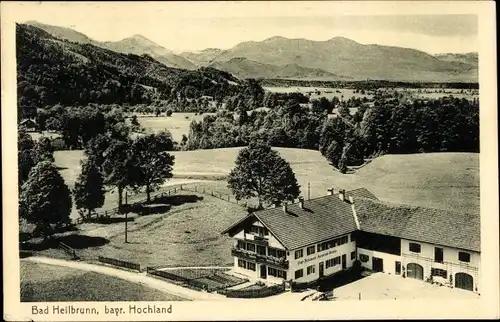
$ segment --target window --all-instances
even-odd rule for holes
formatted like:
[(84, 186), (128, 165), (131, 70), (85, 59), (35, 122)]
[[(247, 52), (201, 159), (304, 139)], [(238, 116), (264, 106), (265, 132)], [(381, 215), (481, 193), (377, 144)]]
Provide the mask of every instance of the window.
[(277, 276), (277, 269), (270, 267), (268, 267), (268, 275), (273, 276), (277, 277), (275, 276)]
[(266, 254), (266, 247), (262, 246), (257, 246), (257, 254), (265, 256)]
[(273, 248), (268, 248), (268, 255), (270, 256), (278, 258), (276, 257), (278, 257), (277, 254), (277, 250)]
[(237, 243), (237, 248), (240, 249), (246, 249), (246, 243), (244, 241), (240, 240), (238, 240)]
[(256, 264), (251, 262), (247, 262), (247, 269), (255, 271), (256, 269)]
[(421, 245), (416, 243), (409, 243), (409, 249), (411, 252), (420, 253), (421, 251)]
[(238, 266), (246, 269), (247, 265), (246, 267), (246, 261), (242, 260), (243, 259), (238, 259)]
[(307, 247), (307, 255), (311, 255), (315, 253), (315, 246), (309, 246), (311, 247)]
[(431, 276), (438, 276), (446, 279), (447, 277), (447, 271), (442, 269), (432, 268), (431, 269)]
[(286, 272), (287, 271), (277, 270), (278, 276), (276, 277), (282, 278), (286, 280), (287, 279), (287, 275)]
[(303, 277), (303, 269), (301, 269), (296, 271), (295, 272), (295, 279), (299, 279), (299, 278)]
[(277, 257), (280, 258), (285, 258), (286, 256), (286, 252), (282, 250), (277, 250)]
[(464, 262), (470, 262), (470, 254), (465, 252), (460, 252), (459, 251), (458, 256), (459, 261)]
[(438, 263), (443, 263), (443, 248), (435, 247), (435, 250), (434, 261)]
[(347, 244), (349, 241), (349, 236), (347, 235), (339, 238), (338, 238), (325, 242), (321, 243), (317, 245), (318, 252), (326, 250), (331, 248), (336, 247), (340, 245)]
[(308, 266), (307, 269), (307, 275), (309, 275), (315, 273), (315, 265), (310, 265), (312, 266)]
[(350, 235), (350, 242), (354, 242), (355, 240), (355, 234), (353, 233), (351, 234)]
[(338, 257), (336, 257), (332, 260), (334, 260), (334, 265), (340, 265), (341, 261), (341, 259), (339, 255)]
[(359, 257), (360, 261), (365, 263), (369, 261), (369, 256), (364, 254), (360, 254)]
[(255, 249), (255, 244), (249, 243), (247, 243), (247, 250), (253, 252), (255, 252), (256, 248)]
[(356, 256), (356, 251), (352, 251), (354, 252), (351, 252), (351, 260), (355, 260)]
[(401, 273), (401, 262), (397, 261), (395, 263), (395, 271), (396, 275), (400, 275)]
[(342, 262), (341, 261), (340, 257), (337, 257), (330, 259), (325, 262), (325, 268), (328, 269), (330, 267), (334, 267), (332, 266), (338, 265)]
[(301, 249), (296, 251), (295, 252), (295, 259), (299, 259), (299, 258), (303, 257), (303, 249)]

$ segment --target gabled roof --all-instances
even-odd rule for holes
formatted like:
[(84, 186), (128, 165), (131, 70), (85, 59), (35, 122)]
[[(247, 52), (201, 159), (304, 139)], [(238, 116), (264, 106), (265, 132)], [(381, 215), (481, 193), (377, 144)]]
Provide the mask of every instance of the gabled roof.
[(480, 219), (478, 214), (463, 214), (442, 210), (422, 207), (388, 203), (379, 201), (375, 201), (368, 198), (354, 198), (354, 203), (361, 230), (363, 231), (407, 239), (479, 252), (480, 250)]
[(352, 232), (357, 230), (356, 224), (352, 212), (351, 204), (346, 201), (341, 201), (337, 195), (331, 195), (309, 200), (305, 200), (303, 209), (297, 204), (292, 204), (287, 206), (286, 214), (281, 207), (267, 209), (255, 212), (228, 228), (222, 233), (235, 233), (238, 228), (250, 218), (255, 218), (268, 228), (271, 233), (282, 243), (285, 248), (291, 250), (319, 242)]
[(371, 199), (375, 200), (379, 200), (374, 194), (367, 189), (363, 187), (348, 191), (346, 193), (347, 196), (351, 196), (355, 198), (359, 197)]

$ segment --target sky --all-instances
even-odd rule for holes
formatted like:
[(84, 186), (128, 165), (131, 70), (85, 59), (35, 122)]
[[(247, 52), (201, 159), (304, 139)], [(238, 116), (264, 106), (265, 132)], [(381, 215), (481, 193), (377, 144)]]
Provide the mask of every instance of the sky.
[(325, 2), (282, 2), (278, 3), (262, 2), (219, 2), (213, 3), (199, 2), (111, 3), (22, 3), (16, 14), (16, 22), (23, 22), (33, 20), (48, 24), (73, 28), (98, 41), (116, 41), (137, 34), (141, 35), (175, 52), (194, 51), (209, 48), (228, 49), (243, 41), (259, 41), (275, 36), (281, 36), (289, 38), (302, 38), (321, 41), (338, 36), (349, 38), (363, 44), (377, 44), (413, 48), (433, 54), (449, 52), (461, 53), (478, 51), (478, 17), (469, 10), (461, 10), (460, 4), (455, 2), (452, 6), (440, 3), (432, 10), (432, 2), (425, 1), (425, 7), (416, 3), (409, 4), (381, 3), (371, 1), (366, 3), (358, 2), (347, 3)]

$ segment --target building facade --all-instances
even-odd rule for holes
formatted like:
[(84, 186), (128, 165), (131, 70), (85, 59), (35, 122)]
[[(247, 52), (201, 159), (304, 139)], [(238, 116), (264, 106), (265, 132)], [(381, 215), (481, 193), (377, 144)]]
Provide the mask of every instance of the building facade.
[[(403, 277), (435, 282), (472, 291), (479, 292), (480, 265), (479, 228), (478, 222), (445, 211), (400, 205), (389, 205), (380, 201), (365, 188), (345, 192), (341, 190), (337, 195), (330, 188), (327, 196), (307, 201), (300, 199), (298, 203), (264, 210), (253, 213), (232, 225), (223, 232), (234, 238), (231, 253), (234, 259), (234, 271), (251, 279), (272, 283), (291, 281), (302, 283), (312, 282), (322, 277), (331, 276), (351, 268), (357, 260), (367, 269)], [(440, 224), (429, 229), (429, 218)], [(463, 239), (456, 236), (464, 234), (474, 234)], [(466, 225), (459, 220), (467, 220)]]

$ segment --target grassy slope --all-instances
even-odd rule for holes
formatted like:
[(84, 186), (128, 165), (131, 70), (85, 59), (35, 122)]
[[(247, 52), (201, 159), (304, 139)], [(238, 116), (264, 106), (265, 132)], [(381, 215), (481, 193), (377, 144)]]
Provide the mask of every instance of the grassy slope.
[(20, 265), (21, 273), (21, 301), (32, 302), (78, 301), (159, 301), (182, 300), (181, 298), (150, 288), (118, 278), (101, 274), (74, 269), (36, 263), (21, 261)]
[[(471, 153), (435, 153), (400, 155), (388, 155), (377, 158), (354, 174), (342, 174), (334, 170), (318, 151), (298, 149), (276, 148), (279, 152), (291, 165), (301, 186), (303, 195), (307, 197), (307, 183), (311, 184), (311, 198), (324, 195), (329, 187), (350, 189), (363, 186), (373, 191), (379, 198), (387, 201), (404, 203), (467, 212), (479, 212), (479, 154)], [(173, 174), (179, 177), (200, 177), (211, 178), (227, 175), (234, 166), (234, 162), (240, 148), (218, 149), (175, 152), (176, 160)], [(78, 155), (83, 155), (78, 151), (61, 151), (56, 153), (56, 164), (61, 165), (66, 164), (69, 169), (60, 171), (64, 178), (71, 183), (79, 172), (72, 169), (78, 164)], [(220, 192), (228, 192), (223, 182), (214, 184)], [(63, 157), (67, 154), (68, 158)]]
[[(379, 198), (387, 201), (404, 203), (467, 212), (479, 212), (479, 154), (469, 153), (437, 153), (398, 155), (388, 155), (377, 158), (354, 174), (342, 174), (334, 170), (318, 151), (295, 149), (278, 148), (277, 150), (291, 165), (301, 186), (302, 194), (307, 197), (307, 183), (311, 184), (311, 198), (324, 195), (328, 187), (351, 189), (363, 186), (374, 192)], [(203, 174), (228, 174), (234, 164), (239, 148), (176, 152), (176, 162), (175, 173), (179, 175), (202, 173)], [(220, 190), (224, 188), (224, 184), (217, 184)]]

